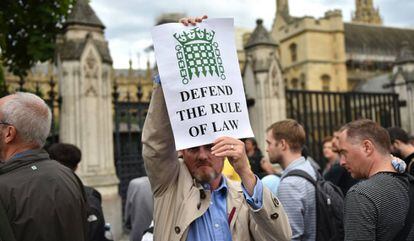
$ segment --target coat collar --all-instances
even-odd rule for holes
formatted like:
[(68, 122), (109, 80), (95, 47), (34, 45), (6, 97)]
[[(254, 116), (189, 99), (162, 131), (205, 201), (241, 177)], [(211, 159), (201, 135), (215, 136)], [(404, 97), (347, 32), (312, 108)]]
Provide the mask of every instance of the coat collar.
[(13, 170), (39, 161), (48, 160), (50, 159), (49, 154), (43, 149), (35, 149), (26, 151), (17, 154), (5, 162), (0, 164), (0, 174), (3, 174)]

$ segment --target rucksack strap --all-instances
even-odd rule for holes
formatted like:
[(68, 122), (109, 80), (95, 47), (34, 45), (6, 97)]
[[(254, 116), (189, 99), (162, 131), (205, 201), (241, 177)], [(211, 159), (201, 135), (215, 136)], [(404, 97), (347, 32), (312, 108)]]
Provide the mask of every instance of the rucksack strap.
[(282, 175), (279, 173), (273, 173), (272, 175), (276, 176), (280, 178)]
[(143, 231), (143, 235), (147, 233), (149, 233), (153, 234), (154, 230), (154, 226), (150, 226), (150, 227)]
[(283, 179), (290, 176), (296, 176), (301, 177), (305, 179), (311, 183), (316, 187), (316, 180), (312, 177), (306, 172), (302, 170), (296, 169), (289, 172), (281, 178)]
[(413, 158), (408, 165), (407, 169), (407, 173), (413, 175), (412, 172), (411, 174), (413, 167), (414, 169), (414, 158)]
[(407, 240), (407, 238), (413, 226), (414, 220), (414, 177), (408, 174), (407, 175), (408, 179), (408, 183), (409, 193), (408, 191), (409, 197), (409, 203), (410, 203), (408, 212), (405, 220), (405, 224), (403, 228), (397, 235), (394, 239), (394, 241), (400, 241)]

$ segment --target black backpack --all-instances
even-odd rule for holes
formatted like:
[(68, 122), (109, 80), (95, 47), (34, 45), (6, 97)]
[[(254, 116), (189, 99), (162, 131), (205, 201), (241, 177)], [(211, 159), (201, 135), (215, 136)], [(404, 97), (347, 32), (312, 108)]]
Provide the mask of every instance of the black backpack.
[(343, 218), (344, 196), (340, 188), (329, 181), (324, 180), (322, 176), (318, 173), (318, 180), (316, 180), (303, 170), (292, 170), (285, 176), (283, 178), (290, 176), (296, 176), (304, 178), (315, 186), (316, 204), (316, 227), (317, 231), (316, 236), (316, 240), (321, 241), (340, 241), (344, 240)]
[(103, 213), (101, 205), (101, 194), (95, 189), (91, 187), (84, 186), (84, 188), (87, 200), (88, 229), (88, 241), (108, 241), (105, 236), (105, 222)]

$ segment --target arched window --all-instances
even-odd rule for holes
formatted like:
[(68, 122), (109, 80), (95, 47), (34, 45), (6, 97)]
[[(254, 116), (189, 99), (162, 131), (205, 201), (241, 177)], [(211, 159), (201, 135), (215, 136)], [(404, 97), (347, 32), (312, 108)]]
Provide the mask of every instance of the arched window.
[(290, 87), (288, 81), (289, 80), (285, 78), (284, 81), (285, 88), (289, 88)]
[(292, 43), (291, 45), (290, 43), (289, 50), (290, 48), (291, 60), (292, 62), (296, 62), (297, 60), (297, 45), (296, 43)]
[(299, 87), (299, 80), (297, 78), (293, 78), (291, 81), (291, 88), (294, 89), (298, 89)]
[(300, 87), (303, 91), (304, 90), (306, 89), (306, 78), (304, 73), (303, 72), (300, 76)]
[(322, 90), (325, 91), (329, 91), (330, 89), (330, 85), (331, 79), (329, 75), (325, 74), (321, 76), (322, 86)]

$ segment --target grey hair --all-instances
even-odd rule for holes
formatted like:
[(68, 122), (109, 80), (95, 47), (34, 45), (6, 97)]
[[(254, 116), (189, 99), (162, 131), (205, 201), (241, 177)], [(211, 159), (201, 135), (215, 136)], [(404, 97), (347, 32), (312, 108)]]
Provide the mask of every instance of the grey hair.
[(34, 94), (23, 92), (16, 92), (12, 98), (4, 103), (2, 110), (3, 121), (12, 125), (16, 128), (17, 134), (24, 142), (38, 145), (40, 148), (43, 147), (50, 132), (52, 115), (49, 107), (41, 98)]

